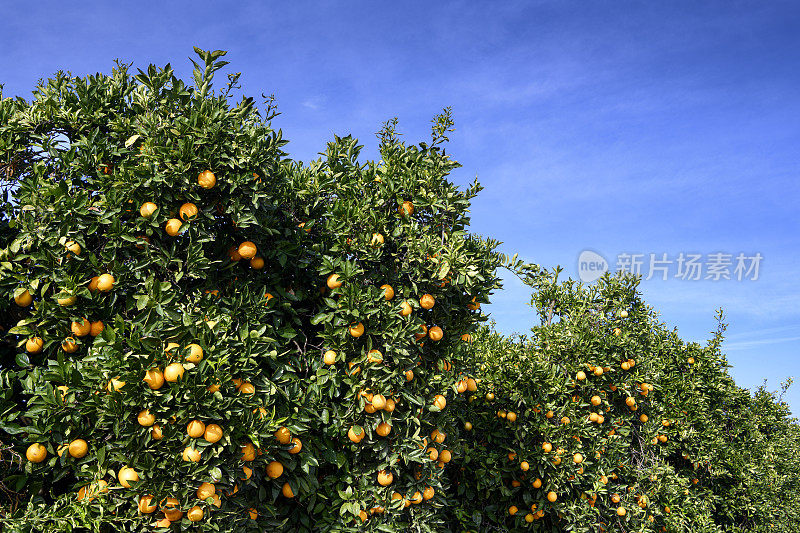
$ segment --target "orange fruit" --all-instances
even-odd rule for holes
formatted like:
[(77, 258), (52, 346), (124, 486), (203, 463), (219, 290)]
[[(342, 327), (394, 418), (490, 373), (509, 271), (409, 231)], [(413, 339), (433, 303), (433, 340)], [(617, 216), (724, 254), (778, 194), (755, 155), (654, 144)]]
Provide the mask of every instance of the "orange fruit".
[(70, 455), (74, 458), (81, 458), (85, 457), (88, 453), (88, 445), (86, 441), (82, 439), (74, 439), (69, 445), (68, 450)]
[(295, 496), (290, 484), (287, 481), (282, 487), (281, 491), (283, 496), (287, 498), (292, 498)]
[(165, 381), (164, 376), (160, 369), (155, 367), (148, 370), (145, 374), (143, 379), (152, 390), (156, 390), (160, 389), (163, 385)]
[(434, 406), (438, 408), (439, 410), (443, 410), (446, 406), (446, 400), (444, 396), (440, 395), (436, 395), (433, 402)]
[(203, 358), (204, 353), (202, 347), (194, 343), (190, 343), (187, 347), (189, 350), (189, 354), (184, 358), (188, 362), (195, 363), (199, 363)]
[(201, 453), (197, 449), (187, 446), (182, 453), (182, 457), (184, 462), (199, 462), (201, 457)]
[(363, 323), (360, 322), (356, 324), (351, 324), (349, 328), (349, 333), (352, 337), (357, 338), (363, 335), (365, 329)]
[(380, 486), (386, 486), (390, 485), (393, 481), (393, 474), (390, 472), (386, 472), (385, 470), (381, 470), (377, 476), (377, 480)]
[(384, 291), (384, 297), (386, 301), (392, 300), (395, 294), (393, 289), (389, 284), (385, 284), (379, 287)]
[(77, 350), (78, 346), (75, 341), (73, 337), (68, 337), (62, 341), (61, 345), (64, 352), (69, 353), (73, 353)]
[(250, 266), (255, 270), (261, 270), (265, 266), (265, 262), (263, 258), (262, 257), (256, 256), (257, 257), (253, 257), (250, 261)]
[(512, 412), (508, 412), (506, 418), (509, 422), (515, 422), (517, 418), (517, 417), (516, 413)]
[(139, 476), (137, 472), (133, 469), (127, 466), (123, 466), (118, 472), (118, 479), (120, 484), (125, 488), (131, 488), (131, 483), (139, 481)]
[(302, 449), (302, 441), (298, 438), (293, 438), (291, 442), (291, 444), (289, 450), (288, 450), (290, 454), (298, 454)]
[(30, 462), (35, 463), (40, 463), (44, 461), (47, 456), (47, 452), (46, 447), (39, 443), (33, 443), (27, 448), (26, 453), (26, 457)]
[(204, 432), (203, 436), (206, 441), (211, 443), (215, 443), (219, 441), (223, 436), (223, 432), (222, 428), (218, 425), (212, 423), (207, 425)]
[(550, 453), (552, 450), (552, 444), (549, 443), (549, 442), (545, 442), (542, 444), (542, 448), (545, 453)]
[(71, 324), (71, 329), (72, 333), (76, 336), (81, 337), (85, 336), (89, 334), (91, 330), (91, 323), (87, 319), (83, 318), (80, 322), (73, 321)]
[(624, 507), (621, 507), (617, 508), (616, 512), (618, 516), (625, 516), (626, 514), (626, 510)]
[(371, 403), (373, 407), (377, 410), (381, 410), (385, 407), (386, 403), (385, 397), (380, 394), (375, 394), (372, 398)]
[(429, 486), (424, 490), (423, 494), (423, 498), (426, 500), (430, 500), (435, 495), (435, 491), (433, 488)]
[(23, 307), (28, 307), (32, 302), (32, 296), (28, 290), (26, 290), (19, 295), (14, 297), (14, 300), (17, 305)]
[(205, 500), (210, 497), (214, 496), (216, 492), (216, 488), (214, 484), (206, 482), (202, 482), (196, 493), (198, 499)]
[(331, 365), (335, 364), (336, 358), (336, 352), (332, 350), (327, 350), (329, 351), (326, 351), (323, 357), (323, 362), (327, 365)]
[(272, 479), (276, 479), (282, 475), (284, 470), (283, 466), (280, 462), (276, 461), (271, 461), (266, 468), (266, 475)]
[(183, 377), (185, 370), (182, 364), (178, 363), (172, 363), (166, 367), (163, 373), (164, 377), (167, 382), (176, 382)]
[(377, 426), (376, 431), (376, 433), (380, 436), (384, 437), (388, 435), (391, 431), (392, 427), (391, 426), (388, 422), (382, 422)]
[(108, 292), (113, 289), (115, 279), (113, 275), (106, 273), (99, 276), (97, 282), (97, 289), (103, 292)]
[(383, 362), (383, 358), (381, 352), (375, 349), (369, 351), (367, 355), (368, 357), (368, 362), (371, 363), (381, 363)]
[(448, 450), (443, 450), (439, 455), (439, 460), (444, 463), (447, 463), (451, 460), (452, 456), (451, 452)]
[(537, 489), (541, 487), (542, 486), (542, 482), (541, 479), (538, 478), (534, 480), (534, 481), (532, 484), (533, 487)]
[(348, 431), (347, 435), (350, 440), (355, 443), (360, 443), (364, 438), (366, 433), (361, 427), (357, 426), (352, 426)]
[(189, 422), (187, 426), (187, 434), (192, 438), (199, 438), (204, 435), (206, 427), (203, 422), (195, 419)]
[(151, 429), (151, 438), (154, 440), (160, 440), (163, 438), (163, 434), (161, 428), (159, 424), (154, 424)]
[(187, 518), (192, 522), (198, 522), (203, 519), (204, 515), (204, 511), (200, 506), (194, 505), (187, 513)]
[(280, 444), (285, 445), (290, 443), (292, 438), (290, 432), (287, 428), (282, 426), (273, 434), (276, 439)]
[(593, 406), (598, 406), (600, 405), (602, 401), (600, 397), (595, 395), (595, 396), (592, 397), (590, 401)]
[(253, 384), (249, 382), (243, 382), (239, 388), (238, 388), (240, 393), (245, 394), (254, 394), (255, 392), (255, 388)]
[(139, 512), (143, 514), (150, 514), (156, 511), (157, 507), (153, 500), (153, 495), (149, 494), (148, 495), (144, 495), (139, 498), (138, 505)]
[(420, 299), (420, 306), (425, 309), (431, 309), (435, 304), (435, 298), (429, 294), (424, 294)]
[(513, 516), (514, 515), (518, 512), (518, 508), (515, 506), (513, 505), (509, 507), (508, 511), (509, 515)]
[(241, 258), (249, 260), (255, 257), (257, 252), (257, 247), (253, 242), (249, 241), (245, 241), (240, 244), (237, 250)]
[(149, 218), (153, 215), (157, 208), (156, 204), (152, 202), (144, 202), (141, 206), (139, 211), (141, 216), (145, 218)]
[(398, 211), (401, 217), (411, 216), (414, 212), (414, 204), (410, 201), (405, 201), (398, 205)]
[(557, 495), (555, 492), (551, 491), (549, 492), (548, 492), (546, 497), (549, 502), (554, 503), (557, 499)]
[(182, 226), (182, 223), (180, 219), (173, 218), (168, 220), (165, 226), (165, 230), (168, 235), (173, 236), (178, 235)]
[(60, 306), (65, 307), (71, 306), (75, 304), (77, 301), (77, 297), (74, 295), (70, 295), (66, 297), (57, 298), (57, 302)]
[(194, 203), (188, 202), (180, 206), (179, 211), (179, 215), (182, 220), (186, 221), (195, 218), (198, 214), (198, 208)]
[(404, 374), (407, 382), (408, 381), (412, 381), (414, 377), (413, 371), (412, 370), (408, 370), (404, 372)]
[(201, 187), (205, 189), (209, 189), (213, 188), (216, 184), (216, 178), (213, 172), (209, 170), (205, 170), (199, 174), (197, 179), (198, 183)]
[(438, 326), (434, 326), (430, 328), (429, 329), (428, 335), (431, 340), (436, 342), (437, 341), (441, 340), (443, 336), (443, 332), (441, 328)]
[(249, 462), (255, 460), (256, 456), (256, 448), (252, 443), (248, 442), (241, 446), (242, 457), (242, 461)]
[(400, 312), (401, 316), (408, 316), (412, 313), (413, 309), (409, 302), (407, 301), (403, 301), (401, 305), (401, 310)]
[(101, 334), (104, 329), (104, 323), (101, 321), (95, 321), (90, 323), (90, 332), (89, 332), (91, 336), (95, 337)]
[(150, 427), (155, 423), (155, 419), (154, 415), (150, 413), (148, 409), (143, 409), (145, 410), (141, 410), (137, 416), (137, 421), (141, 426), (146, 427)]

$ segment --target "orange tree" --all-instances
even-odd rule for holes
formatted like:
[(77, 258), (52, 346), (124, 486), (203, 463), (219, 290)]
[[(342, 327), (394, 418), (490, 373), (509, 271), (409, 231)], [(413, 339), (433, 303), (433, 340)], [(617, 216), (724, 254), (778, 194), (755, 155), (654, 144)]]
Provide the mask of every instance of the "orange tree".
[(463, 361), (467, 370), (480, 377), (477, 391), (459, 399), (452, 426), (459, 431), (458, 458), (447, 471), (458, 504), (452, 508), (451, 520), (461, 528), (485, 531), (796, 531), (797, 494), (790, 492), (798, 473), (798, 432), (786, 409), (763, 390), (754, 397), (734, 384), (721, 351), (723, 326), (715, 333), (707, 346), (682, 342), (640, 298), (635, 277), (606, 277), (589, 287), (571, 281), (557, 283), (558, 270), (550, 274), (532, 266), (525, 271), (527, 282), (536, 289), (533, 299), (541, 320), (529, 336), (505, 338), (485, 328), (476, 335), (473, 350)]
[(469, 234), (467, 208), (479, 185), (460, 190), (445, 178), (456, 165), (442, 149), (452, 125), (448, 110), (434, 120), (432, 142), (409, 147), (399, 141), (391, 121), (380, 132), (380, 162), (358, 163), (359, 147), (354, 138), (335, 138), (320, 159), (303, 166), (281, 151), (286, 142), (271, 125), (276, 113), (270, 98), (261, 111), (249, 97), (234, 103), (238, 74), (218, 93), (211, 86), (224, 53), (199, 51), (192, 85), (187, 85), (169, 68), (150, 67), (134, 76), (120, 63), (111, 74), (76, 78), (62, 71), (37, 87), (31, 100), (0, 98), (2, 166), (14, 184), (4, 217), (10, 227), (1, 259), (2, 327), (0, 426), (3, 524), (12, 531), (72, 530), (117, 531), (192, 528), (205, 531), (281, 530), (439, 530), (448, 481), (442, 474), (453, 454), (443, 431), (453, 400), (466, 385), (454, 373), (451, 358), (459, 358), (480, 317), (479, 306), (498, 285), (496, 243)]

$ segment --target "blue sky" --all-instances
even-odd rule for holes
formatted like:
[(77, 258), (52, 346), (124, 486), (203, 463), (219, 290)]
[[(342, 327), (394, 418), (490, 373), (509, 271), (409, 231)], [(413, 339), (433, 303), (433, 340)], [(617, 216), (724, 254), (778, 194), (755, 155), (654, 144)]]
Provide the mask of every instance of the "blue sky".
[[(452, 106), (457, 123), (449, 151), (464, 165), (452, 177), (461, 184), (477, 176), (486, 188), (473, 205), (473, 230), (503, 241), (502, 250), (546, 266), (563, 265), (568, 275), (577, 277), (577, 255), (586, 248), (600, 252), (614, 267), (618, 253), (665, 254), (762, 253), (758, 281), (652, 280), (642, 283), (646, 299), (685, 339), (702, 341), (715, 328), (714, 309), (724, 307), (730, 325), (726, 350), (738, 383), (753, 388), (766, 378), (771, 389), (800, 370), (800, 284), (798, 280), (800, 169), (800, 4), (788, 2), (401, 2), (256, 2), (138, 2), (128, 7), (116, 2), (39, 2), (6, 6), (0, 25), (0, 81), (6, 94), (27, 96), (37, 80), (65, 67), (78, 75), (110, 71), (113, 58), (134, 62), (135, 67), (171, 62), (181, 76), (189, 78), (192, 47), (228, 50), (229, 71), (241, 71), (246, 94), (275, 93), (281, 114), (276, 123), (291, 141), (287, 148), (293, 157), (308, 161), (316, 156), (333, 134), (353, 134), (365, 143), (365, 157), (375, 156), (375, 133), (384, 120), (397, 115), (407, 142), (427, 139), (430, 118), (444, 106)], [(511, 278), (487, 309), (504, 332), (526, 332), (535, 319), (528, 305), (530, 291)], [(800, 383), (785, 398), (800, 411)]]

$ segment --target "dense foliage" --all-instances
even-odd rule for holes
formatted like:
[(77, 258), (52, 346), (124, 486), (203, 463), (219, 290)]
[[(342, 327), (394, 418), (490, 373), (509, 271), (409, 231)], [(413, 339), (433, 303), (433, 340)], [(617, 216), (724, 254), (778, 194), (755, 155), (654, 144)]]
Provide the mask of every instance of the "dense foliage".
[[(683, 343), (640, 299), (634, 278), (605, 278), (593, 286), (556, 282), (556, 276), (494, 252), (498, 243), (469, 233), (468, 205), (481, 186), (460, 190), (446, 178), (457, 165), (443, 148), (453, 124), (448, 110), (434, 119), (431, 143), (403, 144), (390, 120), (379, 133), (380, 161), (359, 162), (360, 147), (353, 137), (335, 137), (318, 160), (303, 165), (287, 156), (271, 98), (260, 108), (248, 97), (234, 103), (238, 74), (216, 93), (212, 84), (224, 53), (199, 51), (192, 86), (175, 77), (169, 65), (132, 74), (120, 63), (111, 74), (77, 78), (62, 72), (39, 84), (30, 101), (0, 97), (0, 166), (4, 177), (0, 233), (0, 517), (8, 531), (136, 531), (194, 529), (205, 531), (792, 531), (797, 518), (800, 432), (780, 398), (762, 389), (751, 395), (731, 380), (721, 349), (723, 326), (706, 346)], [(482, 324), (481, 306), (500, 285), (499, 267), (512, 269), (532, 286), (541, 321), (527, 337), (504, 338)]]

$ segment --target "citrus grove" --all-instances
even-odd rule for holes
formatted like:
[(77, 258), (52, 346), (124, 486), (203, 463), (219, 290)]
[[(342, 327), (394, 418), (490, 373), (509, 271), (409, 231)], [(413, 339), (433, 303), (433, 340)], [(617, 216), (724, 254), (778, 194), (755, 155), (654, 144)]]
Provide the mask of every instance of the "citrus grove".
[[(271, 97), (260, 108), (250, 97), (236, 100), (238, 73), (218, 90), (213, 83), (225, 53), (199, 50), (191, 85), (177, 78), (170, 66), (132, 73), (120, 62), (111, 74), (77, 78), (61, 71), (37, 87), (30, 101), (0, 97), (0, 164), (4, 186), (0, 249), (0, 517), (8, 531), (682, 531), (798, 531), (798, 428), (781, 398), (760, 388), (754, 395), (734, 385), (722, 352), (722, 324), (706, 346), (683, 342), (642, 302), (633, 277), (606, 277), (589, 288), (496, 252), (498, 242), (469, 233), (469, 202), (481, 190), (477, 182), (462, 191), (446, 178), (458, 165), (443, 148), (453, 124), (448, 109), (434, 119), (430, 142), (406, 146), (388, 121), (379, 134), (380, 161), (359, 162), (361, 148), (353, 137), (336, 137), (317, 160), (305, 164), (288, 158)], [(486, 326), (481, 307), (500, 286), (499, 268), (508, 268), (531, 286), (540, 320), (529, 336), (505, 338)]]

